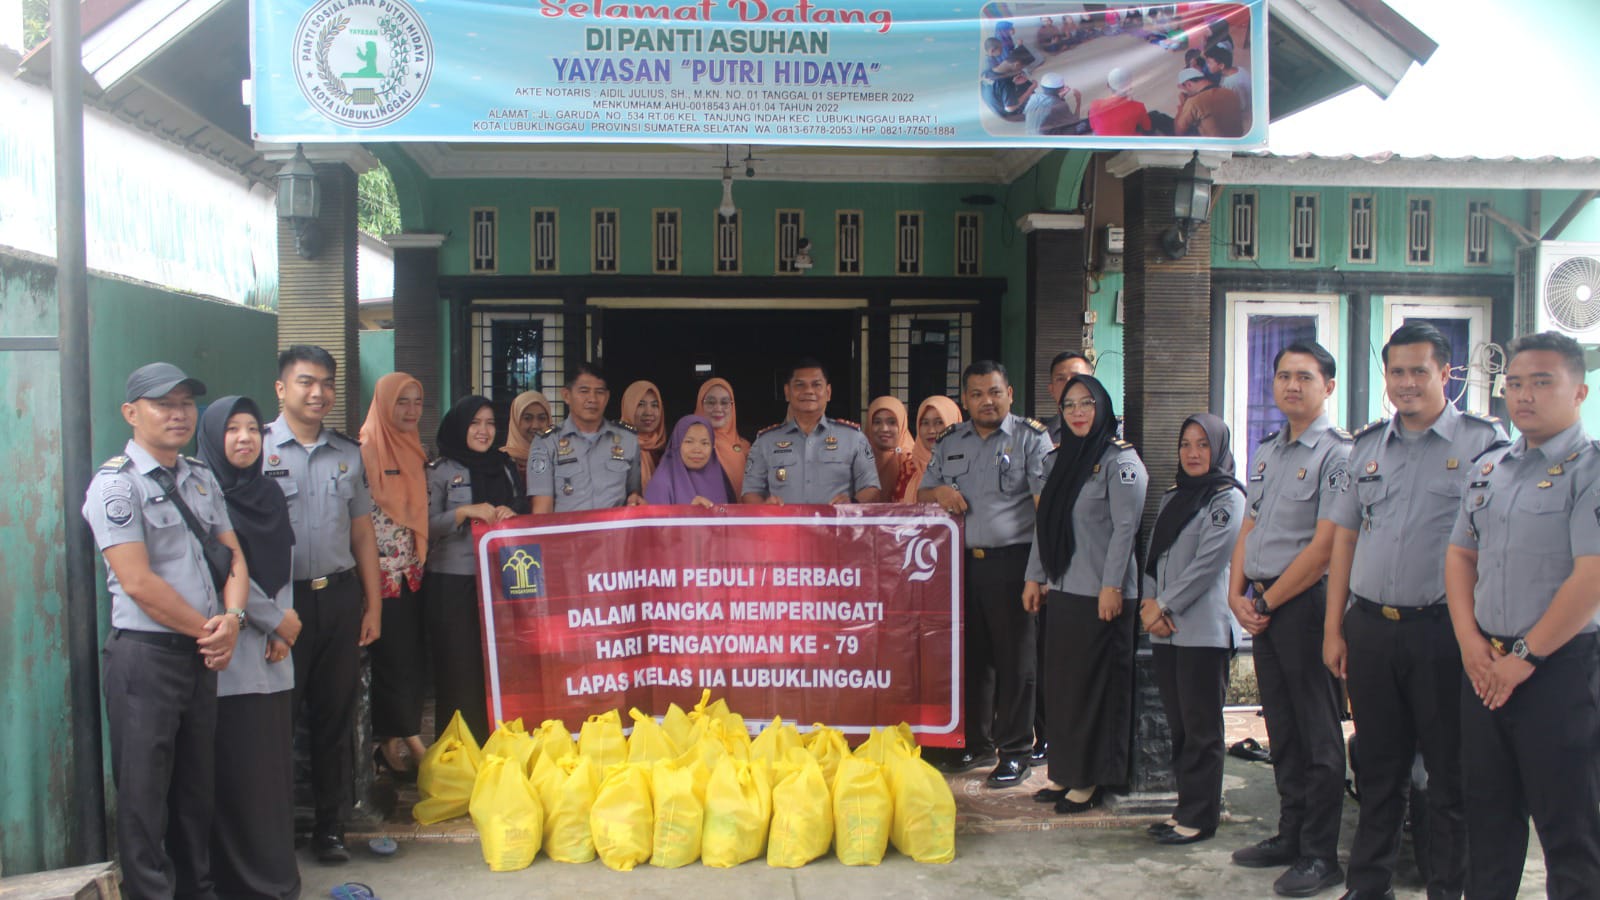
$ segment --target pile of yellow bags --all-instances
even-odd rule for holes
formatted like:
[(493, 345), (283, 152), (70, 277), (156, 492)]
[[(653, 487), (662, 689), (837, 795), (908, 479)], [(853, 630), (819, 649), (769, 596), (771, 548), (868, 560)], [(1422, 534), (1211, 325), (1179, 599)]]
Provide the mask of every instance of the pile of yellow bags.
[(478, 832), (486, 861), (493, 872), (527, 868), (542, 848), (551, 860), (579, 863), (599, 858), (609, 868), (627, 872), (642, 863), (673, 869), (699, 860), (711, 867), (732, 867), (765, 855), (769, 867), (799, 868), (833, 850), (845, 865), (878, 865), (890, 845), (919, 862), (946, 863), (954, 859), (955, 801), (945, 779), (924, 760), (908, 726), (874, 730), (853, 753), (840, 731), (818, 724), (803, 736), (794, 725), (777, 718), (752, 741), (741, 717), (705, 691), (698, 705), (686, 712), (673, 703), (660, 722), (634, 708), (632, 734), (625, 736), (618, 711), (588, 718), (575, 741), (564, 723), (551, 719), (529, 733), (521, 720), (501, 723), (480, 749), (458, 713), (421, 761), (415, 820), (426, 825), (469, 813)]

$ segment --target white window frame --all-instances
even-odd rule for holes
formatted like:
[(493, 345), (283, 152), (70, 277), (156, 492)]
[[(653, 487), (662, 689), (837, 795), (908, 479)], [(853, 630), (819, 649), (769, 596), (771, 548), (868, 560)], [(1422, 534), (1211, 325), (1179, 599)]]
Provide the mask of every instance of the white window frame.
[[(1225, 342), (1227, 365), (1224, 388), (1225, 406), (1224, 417), (1235, 436), (1235, 447), (1239, 449), (1247, 438), (1246, 415), (1249, 403), (1248, 355), (1245, 351), (1245, 337), (1249, 316), (1257, 315), (1313, 316), (1317, 319), (1318, 342), (1339, 360), (1343, 344), (1340, 333), (1339, 294), (1308, 294), (1235, 292), (1227, 294)], [(1340, 387), (1329, 397), (1325, 405), (1325, 412), (1333, 422), (1338, 423), (1342, 391)], [(1236, 474), (1243, 481), (1250, 447), (1235, 450)], [(1347, 377), (1346, 365), (1342, 360), (1336, 385), (1342, 385), (1342, 378)]]
[[(1467, 357), (1470, 364), (1489, 340), (1492, 317), (1492, 299), (1487, 297), (1446, 297), (1397, 295), (1383, 297), (1383, 332), (1371, 343), (1380, 349), (1391, 334), (1408, 318), (1463, 319), (1468, 321), (1469, 348)], [(1474, 380), (1469, 370), (1467, 389), (1468, 408), (1472, 411), (1487, 414), (1490, 408), (1490, 384), (1480, 375)], [(1393, 415), (1393, 408), (1385, 392), (1381, 398), (1386, 415)]]

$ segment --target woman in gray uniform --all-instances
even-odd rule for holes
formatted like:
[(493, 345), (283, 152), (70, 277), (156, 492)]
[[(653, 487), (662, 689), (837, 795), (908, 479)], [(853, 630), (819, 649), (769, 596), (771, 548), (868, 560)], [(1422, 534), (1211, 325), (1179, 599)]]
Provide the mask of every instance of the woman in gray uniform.
[(484, 741), (489, 733), (483, 652), (472, 523), (494, 524), (529, 510), (513, 461), (495, 446), (496, 429), (491, 401), (475, 394), (458, 401), (442, 419), (436, 438), (440, 457), (429, 463), (427, 479), (429, 512), (429, 547), (424, 584), (425, 605), (435, 683), (435, 728), (441, 731), (458, 709), (476, 740)]
[(1243, 487), (1235, 477), (1228, 425), (1214, 415), (1202, 412), (1186, 419), (1180, 432), (1177, 483), (1165, 493), (1152, 533), (1145, 564), (1140, 617), (1152, 643), (1154, 672), (1171, 732), (1172, 766), (1177, 781), (1178, 803), (1172, 817), (1149, 830), (1159, 844), (1181, 845), (1205, 840), (1214, 834), (1220, 817), (1224, 751), (1223, 708), (1229, 660), (1240, 639), (1239, 626), (1228, 605), (1227, 591), (1230, 560), (1246, 508)]
[(215, 806), (211, 842), (211, 869), (218, 897), (291, 899), (300, 896), (301, 885), (294, 849), (292, 742), (292, 706), (294, 671), (289, 650), (300, 633), (300, 621), (293, 608), (291, 562), (294, 539), (285, 495), (260, 472), (262, 417), (258, 406), (249, 398), (228, 395), (209, 404), (198, 430), (198, 454), (217, 478), (251, 576), (245, 618), (230, 665), (218, 675)]
[(1135, 610), (1132, 600), (1139, 588), (1134, 553), (1148, 481), (1145, 468), (1132, 446), (1116, 437), (1116, 416), (1109, 394), (1094, 376), (1074, 375), (1059, 399), (1063, 427), (1060, 446), (1046, 459), (1052, 467), (1040, 499), (1023, 600), (1030, 612), (1048, 604), (1046, 651), (1041, 668), (1047, 715), (1049, 784), (1034, 795), (1038, 802), (1054, 802), (1057, 813), (1078, 813), (1100, 804), (1102, 786), (1126, 784), (1129, 775)]

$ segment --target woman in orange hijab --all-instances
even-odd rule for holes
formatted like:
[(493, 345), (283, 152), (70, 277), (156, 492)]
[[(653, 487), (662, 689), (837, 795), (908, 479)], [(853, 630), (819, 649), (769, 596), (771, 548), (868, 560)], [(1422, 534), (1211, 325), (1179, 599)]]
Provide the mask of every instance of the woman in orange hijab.
[(707, 379), (700, 387), (697, 396), (695, 414), (707, 418), (714, 426), (715, 453), (732, 487), (732, 495), (737, 499), (741, 494), (743, 477), (750, 443), (738, 434), (733, 389), (729, 382), (719, 377)]
[[(414, 769), (425, 751), (420, 739), (424, 642), (420, 591), (427, 552), (428, 520), (425, 472), (426, 456), (417, 430), (423, 403), (422, 384), (407, 373), (394, 372), (378, 379), (369, 412), (361, 429), (361, 454), (374, 507), (372, 512), (380, 560), (382, 600), (382, 637), (371, 646), (373, 732), (379, 746), (373, 761), (396, 772)], [(408, 749), (414, 762), (405, 765), (403, 751)]]
[(911, 478), (910, 464), (914, 442), (910, 432), (906, 407), (899, 399), (891, 396), (882, 396), (872, 401), (868, 408), (866, 432), (872, 449), (885, 502), (903, 502), (908, 492), (914, 495), (918, 485)]
[(667, 436), (661, 394), (658, 388), (651, 382), (640, 380), (629, 385), (623, 394), (620, 418), (622, 422), (633, 427), (637, 437), (640, 451), (641, 489), (648, 483), (665, 449)]
[(958, 405), (946, 396), (933, 396), (926, 399), (919, 405), (916, 420), (916, 440), (912, 455), (912, 488), (907, 502), (914, 502), (915, 495), (930, 461), (934, 445), (940, 435), (950, 426), (962, 422), (962, 414)]
[(525, 480), (527, 461), (532, 439), (552, 424), (552, 408), (546, 396), (537, 391), (525, 391), (517, 396), (511, 403), (507, 433), (507, 443), (501, 448), (515, 463), (519, 477)]

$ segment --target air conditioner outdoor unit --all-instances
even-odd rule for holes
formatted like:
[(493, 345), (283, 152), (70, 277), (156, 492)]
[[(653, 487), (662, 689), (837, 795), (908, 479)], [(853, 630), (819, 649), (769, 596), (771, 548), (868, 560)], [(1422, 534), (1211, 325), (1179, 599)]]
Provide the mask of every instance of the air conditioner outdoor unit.
[(1554, 330), (1569, 335), (1581, 343), (1591, 345), (1600, 344), (1600, 243), (1548, 241), (1518, 249), (1515, 282), (1516, 334)]

